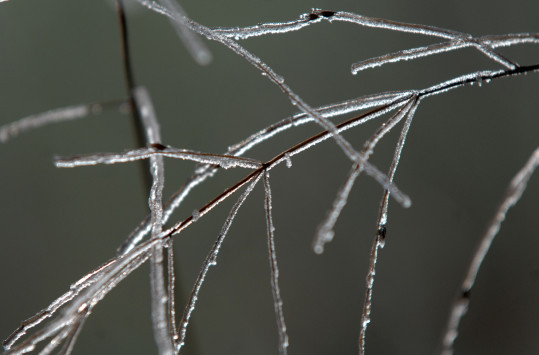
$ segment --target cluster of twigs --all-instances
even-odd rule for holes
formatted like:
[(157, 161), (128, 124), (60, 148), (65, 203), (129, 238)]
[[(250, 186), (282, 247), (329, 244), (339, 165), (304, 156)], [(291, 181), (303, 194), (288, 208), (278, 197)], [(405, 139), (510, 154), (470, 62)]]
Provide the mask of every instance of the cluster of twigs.
[[(523, 66), (498, 52), (496, 48), (528, 43), (539, 44), (539, 33), (524, 33), (475, 37), (469, 34), (423, 25), (410, 24), (358, 15), (352, 13), (314, 9), (293, 21), (262, 24), (243, 28), (208, 28), (187, 17), (179, 5), (172, 0), (136, 0), (145, 7), (169, 18), (197, 62), (207, 64), (212, 56), (199, 37), (219, 42), (255, 67), (284, 93), (300, 113), (272, 124), (219, 154), (174, 148), (162, 143), (158, 121), (148, 91), (135, 84), (129, 62), (127, 31), (122, 2), (117, 0), (123, 37), (125, 70), (130, 95), (126, 100), (65, 108), (26, 118), (0, 128), (0, 140), (4, 142), (22, 132), (42, 125), (85, 117), (95, 111), (127, 104), (141, 128), (142, 147), (118, 153), (104, 153), (55, 158), (56, 167), (70, 168), (87, 165), (116, 164), (140, 160), (149, 160), (151, 183), (149, 203), (150, 215), (140, 224), (120, 247), (116, 256), (74, 283), (67, 292), (33, 317), (25, 321), (3, 344), (8, 354), (23, 354), (41, 346), (41, 354), (49, 354), (61, 345), (60, 353), (70, 354), (86, 319), (100, 301), (133, 271), (149, 260), (151, 265), (152, 311), (155, 337), (160, 354), (177, 354), (184, 345), (188, 326), (207, 273), (216, 263), (219, 251), (238, 211), (256, 185), (262, 180), (265, 192), (265, 205), (271, 282), (281, 355), (286, 353), (289, 344), (279, 283), (279, 272), (275, 244), (275, 230), (272, 219), (272, 201), (269, 171), (281, 163), (291, 166), (290, 158), (328, 139), (335, 141), (351, 163), (350, 171), (326, 218), (319, 227), (313, 242), (314, 253), (322, 254), (326, 243), (332, 240), (334, 227), (348, 199), (352, 186), (361, 172), (371, 176), (384, 188), (377, 224), (377, 234), (372, 247), (359, 340), (359, 353), (365, 353), (366, 331), (371, 318), (374, 278), (378, 252), (384, 246), (390, 195), (404, 207), (410, 207), (411, 201), (393, 182), (402, 152), (416, 109), (425, 98), (476, 83), (538, 71), (539, 65)], [(442, 38), (443, 42), (364, 60), (352, 65), (352, 73), (390, 63), (418, 58), (468, 47), (473, 47), (504, 68), (470, 73), (422, 89), (379, 93), (316, 108), (310, 106), (286, 84), (285, 79), (259, 58), (240, 45), (238, 41), (257, 36), (280, 34), (298, 30), (323, 21), (351, 23), (364, 26)], [(236, 193), (240, 194), (226, 219), (219, 235), (204, 262), (180, 321), (176, 323), (173, 238), (206, 215), (215, 207)], [(509, 208), (517, 202), (539, 162), (539, 147), (512, 182), (476, 253), (451, 312), (443, 342), (443, 353), (451, 353), (460, 320), (466, 311), (469, 294), (481, 263)], [(186, 219), (165, 227), (173, 211), (179, 207), (190, 191), (216, 174), (219, 170), (239, 167), (251, 170), (245, 177), (203, 206)], [(312, 122), (323, 128), (321, 132), (276, 155), (273, 159), (265, 162), (243, 156), (254, 146), (266, 142), (282, 132)], [(163, 203), (164, 157), (195, 161), (199, 164), (190, 178), (167, 202)], [(384, 174), (368, 161), (382, 137), (402, 124), (389, 171)], [(388, 116), (371, 138), (358, 150), (342, 136), (341, 132), (383, 116)], [(330, 118), (357, 112), (357, 116), (335, 124)], [(37, 325), (43, 325), (39, 330), (30, 332)]]

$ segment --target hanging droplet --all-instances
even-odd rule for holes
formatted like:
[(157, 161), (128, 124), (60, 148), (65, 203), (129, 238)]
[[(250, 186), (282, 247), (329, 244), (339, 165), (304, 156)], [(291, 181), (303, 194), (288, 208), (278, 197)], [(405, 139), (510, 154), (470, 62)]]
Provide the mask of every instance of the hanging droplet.
[(285, 159), (287, 168), (291, 168), (292, 166), (292, 161), (289, 153), (285, 153)]

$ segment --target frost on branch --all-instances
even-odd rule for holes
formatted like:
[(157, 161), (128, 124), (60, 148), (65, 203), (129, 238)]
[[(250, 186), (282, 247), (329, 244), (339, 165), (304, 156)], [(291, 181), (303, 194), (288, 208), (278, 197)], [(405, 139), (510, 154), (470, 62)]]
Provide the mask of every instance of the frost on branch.
[[(187, 329), (196, 306), (202, 286), (211, 267), (216, 265), (218, 254), (238, 211), (260, 179), (264, 179), (266, 222), (271, 286), (281, 354), (286, 354), (289, 344), (279, 280), (269, 172), (280, 164), (285, 165), (293, 172), (292, 158), (327, 140), (333, 140), (349, 160), (351, 168), (313, 242), (314, 251), (321, 254), (326, 243), (332, 239), (338, 219), (348, 200), (357, 177), (363, 172), (376, 180), (384, 188), (367, 277), (367, 284), (359, 337), (360, 353), (365, 352), (367, 325), (371, 322), (373, 286), (378, 253), (386, 241), (389, 195), (407, 208), (411, 201), (394, 183), (395, 174), (413, 117), (420, 101), (470, 84), (539, 71), (538, 65), (522, 66), (498, 52), (498, 48), (526, 43), (539, 44), (539, 36), (535, 33), (477, 36), (432, 26), (412, 24), (364, 16), (347, 12), (315, 9), (292, 21), (266, 23), (248, 27), (209, 28), (188, 17), (174, 0), (137, 0), (145, 7), (169, 18), (188, 50), (199, 64), (207, 64), (212, 57), (201, 38), (219, 43), (253, 67), (274, 85), (299, 112), (274, 123), (233, 145), (222, 154), (174, 148), (162, 142), (156, 114), (148, 91), (142, 87), (130, 86), (129, 98), (140, 117), (146, 140), (142, 148), (126, 150), (120, 153), (103, 153), (56, 158), (57, 167), (71, 167), (122, 163), (148, 159), (152, 178), (148, 202), (150, 213), (120, 247), (116, 256), (72, 285), (70, 290), (22, 325), (4, 344), (8, 353), (25, 353), (41, 347), (42, 354), (51, 353), (61, 346), (60, 353), (70, 354), (85, 322), (99, 302), (124, 279), (149, 259), (151, 265), (152, 319), (157, 346), (160, 354), (176, 354), (185, 344)], [(441, 38), (443, 42), (404, 50), (361, 61), (352, 65), (353, 73), (391, 63), (409, 60), (469, 47), (474, 48), (502, 67), (497, 70), (484, 70), (465, 74), (424, 88), (376, 93), (315, 107), (309, 104), (289, 84), (285, 78), (259, 57), (241, 45), (237, 41), (261, 36), (284, 34), (323, 22), (346, 22), (350, 24)], [(174, 289), (175, 283), (172, 239), (194, 223), (203, 221), (206, 214), (241, 189), (245, 189), (230, 211), (218, 236), (203, 264), (177, 329), (175, 319)], [(110, 104), (81, 105), (55, 110), (26, 118), (0, 128), (0, 140), (4, 142), (22, 132), (49, 124), (68, 121), (98, 113), (105, 107), (118, 109), (129, 100), (119, 100)], [(249, 169), (244, 177), (205, 204), (187, 211), (187, 216), (166, 225), (174, 211), (186, 212), (181, 209), (184, 199), (196, 188), (224, 169), (236, 167)], [(479, 249), (462, 289), (467, 296), (473, 284), (480, 264), (509, 207), (516, 203), (537, 164), (537, 150), (534, 157), (515, 181), (487, 233), (488, 238)], [(319, 133), (297, 143), (265, 162), (242, 156), (260, 143), (269, 145), (280, 133), (300, 128), (309, 122), (319, 126)], [(164, 172), (164, 157), (197, 162), (194, 172), (167, 202), (163, 204)], [(369, 159), (380, 141), (401, 123), (400, 136), (395, 146), (391, 165), (386, 175), (370, 163)], [(381, 122), (372, 137), (358, 150), (354, 142), (344, 137), (342, 132), (376, 119)], [(451, 348), (460, 318), (468, 305), (459, 300), (454, 309), (446, 337), (447, 348)], [(340, 118), (353, 113), (355, 117)]]

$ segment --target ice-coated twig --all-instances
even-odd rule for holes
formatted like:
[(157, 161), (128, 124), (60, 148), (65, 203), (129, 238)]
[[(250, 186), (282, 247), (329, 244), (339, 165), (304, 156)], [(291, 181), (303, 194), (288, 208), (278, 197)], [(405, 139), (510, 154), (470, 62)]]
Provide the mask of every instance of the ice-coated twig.
[(246, 39), (250, 37), (271, 34), (280, 34), (299, 30), (311, 24), (318, 23), (324, 20), (331, 22), (335, 21), (348, 22), (354, 23), (362, 26), (387, 29), (396, 31), (413, 33), (450, 39), (463, 35), (461, 32), (454, 31), (427, 25), (412, 24), (377, 18), (369, 17), (348, 12), (316, 9), (312, 9), (311, 12), (300, 15), (299, 19), (294, 21), (263, 24), (247, 27), (223, 28), (215, 28), (214, 30), (224, 35), (238, 39)]
[[(420, 90), (405, 91), (372, 95), (332, 105), (323, 106), (319, 108), (320, 112), (328, 117), (336, 116), (365, 108), (378, 107), (365, 114), (360, 115), (338, 125), (337, 129), (341, 132), (362, 124), (400, 107), (404, 105), (412, 95), (417, 95), (418, 99), (422, 99), (478, 82), (483, 82), (487, 83), (495, 79), (539, 71), (539, 64), (529, 66), (522, 66), (513, 70), (481, 71), (469, 73)], [(314, 120), (303, 112), (280, 121), (252, 135), (247, 139), (230, 147), (227, 153), (234, 155), (240, 155), (260, 143), (294, 126), (298, 126)], [(194, 188), (216, 173), (218, 168), (214, 165), (203, 165), (196, 170), (194, 175), (171, 197), (164, 212), (165, 223), (173, 212), (190, 192)], [(148, 216), (130, 235), (118, 250), (119, 254), (126, 253), (137, 245), (151, 229)], [(296, 155), (329, 138), (329, 135), (318, 135), (299, 145), (294, 150), (289, 150), (290, 156)]]
[[(320, 107), (316, 109), (319, 113), (327, 118), (338, 116), (378, 106), (387, 106), (388, 110), (377, 111), (372, 114), (364, 116), (345, 126), (338, 126), (339, 132), (360, 125), (404, 104), (405, 100), (411, 96), (413, 92), (403, 91), (401, 92), (389, 92), (366, 96)], [(223, 155), (240, 156), (255, 146), (287, 130), (313, 121), (313, 118), (302, 112), (291, 117), (286, 118), (252, 135), (248, 138), (230, 147)], [(218, 166), (206, 164), (197, 168), (194, 173), (185, 183), (169, 200), (166, 204), (163, 217), (164, 224), (172, 214), (181, 204), (190, 191), (217, 172)], [(124, 254), (136, 246), (150, 230), (150, 220), (147, 216), (142, 223), (134, 230), (120, 247), (117, 253)]]
[(22, 336), (26, 335), (29, 330), (38, 325), (55, 314), (58, 309), (76, 297), (85, 289), (100, 279), (102, 276), (117, 260), (112, 260), (89, 273), (75, 283), (70, 286), (70, 290), (58, 298), (45, 309), (39, 312), (32, 317), (22, 322), (21, 326), (9, 337), (3, 342), (3, 346), (7, 349), (10, 349)]
[(190, 150), (174, 148), (157, 143), (155, 143), (146, 148), (128, 150), (122, 153), (105, 153), (89, 155), (83, 155), (67, 157), (55, 157), (55, 163), (56, 167), (65, 168), (69, 168), (102, 164), (108, 165), (135, 161), (160, 156), (193, 161), (201, 163), (216, 165), (226, 169), (235, 167), (239, 167), (251, 169), (256, 169), (262, 166), (260, 162), (252, 159), (232, 156), (198, 152)]
[[(361, 325), (359, 337), (359, 351), (360, 355), (365, 355), (366, 337), (366, 331), (371, 318), (373, 289), (374, 285), (374, 279), (376, 272), (376, 266), (379, 249), (384, 247), (385, 243), (387, 219), (388, 217), (389, 191), (385, 190), (380, 205), (380, 210), (377, 222), (377, 232), (371, 250), (368, 273), (366, 279), (366, 287), (364, 303), (361, 321)], [(400, 159), (407, 135), (415, 113), (420, 102), (418, 96), (407, 114), (399, 139), (396, 146), (392, 162), (388, 174), (390, 181), (393, 181)]]
[[(163, 216), (163, 223), (166, 223), (172, 214), (181, 204), (185, 198), (192, 190), (194, 188), (203, 182), (208, 178), (212, 176), (212, 169), (206, 174), (195, 174), (189, 178), (187, 182), (175, 193), (173, 195), (166, 204)], [(123, 255), (128, 253), (140, 243), (143, 239), (151, 230), (151, 225), (150, 216), (147, 216), (131, 233), (127, 238), (120, 246), (117, 251), (117, 255)]]
[[(410, 199), (393, 185), (387, 181), (385, 174), (381, 173), (378, 169), (364, 159), (362, 155), (354, 149), (352, 145), (340, 134), (333, 123), (318, 113), (290, 88), (285, 82), (283, 77), (279, 75), (269, 66), (259, 58), (241, 46), (235, 41), (223, 35), (218, 34), (209, 28), (194, 21), (192, 19), (184, 18), (185, 24), (192, 30), (204, 36), (210, 40), (216, 41), (224, 45), (244, 59), (256, 68), (282, 91), (289, 99), (294, 106), (296, 106), (307, 115), (312, 117), (317, 124), (331, 133), (331, 136), (344, 153), (351, 161), (364, 164), (364, 171), (381, 185), (392, 192), (392, 196), (401, 204), (405, 207), (409, 207), (411, 203)], [(136, 0), (141, 4), (151, 10), (173, 19), (175, 18), (169, 11), (153, 1), (147, 0)]]
[[(131, 245), (129, 252), (82, 278), (71, 290), (54, 302), (45, 310), (23, 323), (17, 331), (4, 342), (5, 349), (12, 349), (15, 342), (31, 328), (49, 317), (62, 305), (74, 298), (81, 299), (86, 297), (79, 294), (89, 286), (84, 283), (92, 284), (101, 280), (106, 276), (110, 275), (109, 264), (114, 264), (122, 260), (131, 259), (143, 251), (148, 253), (148, 241), (139, 246)], [(474, 82), (478, 79), (486, 81), (499, 78), (506, 77), (539, 70), (539, 65), (523, 67), (510, 71), (503, 70), (490, 72), (480, 72), (468, 74), (422, 90), (417, 92), (418, 97), (426, 97), (439, 94), (455, 88), (461, 87)], [(403, 105), (408, 98), (399, 98), (394, 102), (371, 110), (371, 111), (342, 123), (337, 126), (341, 132), (374, 117), (379, 116)], [(245, 184), (251, 181), (253, 174), (248, 178), (243, 180), (226, 191), (215, 199), (211, 203), (199, 210), (201, 215), (208, 213), (213, 207), (227, 198)], [(322, 133), (289, 150), (290, 155), (297, 154), (322, 141), (329, 138), (327, 133)], [(170, 236), (178, 233), (192, 223), (189, 218), (177, 224), (162, 233)], [(199, 176), (200, 182), (211, 174)], [(195, 186), (189, 183), (184, 192)], [(273, 164), (276, 164), (275, 160), (281, 158), (275, 157)], [(113, 266), (117, 270), (119, 265)], [(149, 248), (154, 247), (151, 243)], [(35, 339), (35, 334), (31, 337)], [(21, 343), (17, 348), (21, 348)]]
[(32, 129), (39, 128), (46, 125), (74, 120), (86, 117), (92, 114), (96, 115), (101, 113), (104, 109), (111, 109), (115, 108), (121, 111), (120, 108), (126, 104), (126, 101), (122, 100), (116, 100), (118, 101), (79, 105), (61, 108), (52, 110), (42, 113), (26, 117), (0, 127), (0, 142), (4, 143), (20, 134)]
[[(391, 105), (398, 102), (402, 102), (413, 94), (411, 91), (397, 91), (363, 96), (358, 98), (319, 107), (314, 109), (325, 118), (337, 117), (346, 114), (355, 112), (374, 107), (386, 105)], [(314, 121), (312, 117), (304, 113), (299, 113), (282, 120), (252, 135), (246, 139), (228, 148), (227, 154), (231, 154), (237, 156), (241, 155), (256, 145), (261, 143), (286, 130), (292, 127), (296, 127)], [(358, 125), (365, 123), (368, 119), (358, 121)], [(379, 116), (369, 117), (371, 120)]]
[(478, 40), (470, 34), (460, 32), (427, 25), (413, 24), (383, 19), (368, 17), (352, 13), (342, 12), (338, 12), (327, 20), (331, 21), (336, 20), (349, 22), (368, 27), (379, 28), (397, 31), (444, 38), (457, 41), (467, 42), (484, 54), (490, 59), (499, 63), (509, 69), (514, 69), (519, 66), (511, 60), (496, 52), (489, 44), (483, 43)]
[[(351, 69), (354, 75), (360, 71), (381, 66), (385, 64), (417, 59), (423, 57), (456, 50), (468, 47), (475, 46), (475, 42), (457, 40), (453, 40), (448, 42), (438, 43), (427, 46), (403, 50), (377, 57), (371, 58), (352, 64)], [(520, 34), (496, 35), (483, 36), (476, 39), (477, 42), (486, 44), (493, 48), (517, 44), (532, 43), (539, 44), (539, 34), (533, 33), (524, 33)]]
[[(168, 279), (164, 277), (163, 256), (164, 243), (157, 243), (152, 250), (150, 269), (150, 279), (152, 294), (152, 316), (155, 340), (160, 354), (165, 355), (171, 355), (175, 354), (173, 327), (174, 319), (170, 319), (169, 297), (168, 292), (171, 288), (167, 285)], [(151, 239), (157, 239), (161, 233), (163, 226), (163, 216), (162, 193), (164, 186), (164, 165), (163, 156), (153, 154), (150, 158), (150, 168), (152, 179), (152, 184), (148, 201), (151, 213)], [(149, 93), (145, 88), (141, 87), (135, 89), (133, 94), (146, 135), (146, 141), (148, 145), (157, 146), (161, 144), (160, 129)]]
[[(304, 151), (332, 137), (332, 133), (324, 131), (302, 142), (278, 155), (258, 169), (252, 172), (246, 177), (222, 193), (196, 212), (197, 219), (203, 216), (216, 206), (223, 201), (240, 188), (249, 182), (265, 170), (270, 170), (279, 164), (285, 162), (291, 157)], [(338, 125), (337, 128), (342, 131), (353, 127), (363, 120), (368, 120), (391, 111), (397, 107), (401, 107), (404, 103), (400, 102), (396, 102), (390, 105), (386, 105), (374, 109), (357, 117), (355, 117)], [(194, 217), (190, 216), (185, 220), (176, 224), (162, 233), (172, 236), (179, 233), (194, 222)], [(391, 191), (395, 190), (400, 192), (394, 183)]]
[[(425, 25), (407, 23), (378, 18), (369, 17), (348, 12), (313, 9), (310, 13), (302, 14), (298, 20), (286, 22), (276, 23), (260, 24), (255, 26), (230, 28), (215, 28), (214, 31), (237, 40), (257, 36), (285, 33), (299, 30), (311, 24), (318, 23), (324, 20), (331, 22), (335, 21), (348, 22), (367, 27), (378, 28), (444, 38), (449, 39), (455, 44), (466, 43), (466, 46), (473, 46), (492, 60), (497, 62), (510, 69), (514, 69), (518, 66), (515, 62), (496, 52), (490, 43), (485, 42), (466, 33)], [(354, 75), (361, 70), (378, 66), (383, 64), (371, 63), (377, 59), (372, 59), (370, 64), (365, 67), (358, 65), (354, 65), (352, 71)]]
[(176, 320), (175, 290), (175, 285), (176, 281), (175, 274), (175, 268), (173, 243), (173, 239), (170, 237), (165, 246), (167, 251), (168, 281), (168, 305), (169, 307), (168, 312), (168, 316), (170, 320), (171, 324), (172, 341), (176, 350), (176, 342), (178, 341), (179, 337)]
[[(31, 340), (21, 344), (25, 351), (33, 349), (40, 341), (54, 336), (53, 342), (56, 343), (55, 339), (70, 341), (71, 334), (75, 334), (94, 306), (113, 288), (152, 255), (152, 251), (165, 240), (170, 241), (171, 236), (178, 233), (221, 202), (245, 184), (249, 184), (248, 189), (253, 187), (260, 178), (263, 169), (265, 173), (278, 164), (324, 140), (333, 137), (352, 160), (356, 163), (361, 163), (361, 156), (350, 146), (348, 150), (345, 139), (337, 135), (343, 130), (358, 124), (364, 119), (371, 119), (405, 104), (406, 98), (392, 98), (392, 104), (373, 110), (369, 114), (340, 125), (327, 126), (326, 131), (279, 155), (267, 164), (252, 167), (256, 171), (217, 197), (189, 218), (160, 233), (152, 232), (152, 239), (136, 247), (132, 244), (128, 253), (122, 254), (98, 271), (93, 272), (85, 278), (77, 292), (70, 293), (66, 298), (62, 297), (53, 303), (55, 310), (71, 301), (71, 305), (67, 309), (36, 335), (29, 336)], [(322, 126), (328, 122), (326, 117), (306, 104), (284, 84), (284, 80), (258, 58), (248, 52), (233, 41), (228, 42), (203, 26), (187, 18), (182, 18), (186, 27), (209, 38), (220, 42), (243, 57), (262, 72), (288, 96), (292, 103), (298, 106), (303, 112), (304, 117), (294, 122), (312, 119)], [(458, 81), (448, 81), (416, 93), (418, 98), (436, 94), (476, 81), (485, 80), (527, 72), (519, 68), (519, 70), (477, 73), (472, 76), (461, 77)], [(213, 161), (202, 161), (206, 164), (195, 173), (194, 185), (188, 185), (184, 192), (214, 173), (218, 168)], [(27, 325), (34, 326), (53, 314), (42, 312), (22, 326), (21, 333), (17, 333), (5, 342), (12, 344), (25, 333)], [(496, 53), (492, 53), (491, 42), (480, 41), (475, 46), (486, 54), (492, 59), (497, 60), (511, 69), (512, 63), (504, 63), (505, 59)], [(138, 0), (142, 3), (170, 16), (170, 12), (151, 1)], [(395, 195), (397, 191), (392, 183), (393, 177), (386, 177), (382, 175), (379, 181), (384, 181), (385, 187), (392, 188), (391, 192)], [(336, 13), (329, 11), (321, 11), (316, 16), (332, 21)], [(156, 214), (153, 210), (148, 223), (149, 229), (155, 229)], [(376, 26), (394, 29), (400, 24), (392, 22)], [(507, 43), (525, 43), (514, 39), (504, 38)], [(159, 150), (164, 147), (156, 142), (152, 148)], [(160, 154), (147, 156), (151, 159), (162, 158)], [(224, 224), (231, 224), (234, 216), (230, 217)], [(308, 22), (317, 19), (310, 13)], [(478, 41), (470, 37), (461, 40), (465, 41)], [(425, 27), (417, 32), (432, 30)], [(379, 236), (386, 231), (379, 228)], [(450, 34), (441, 37), (452, 38)], [(415, 32), (413, 29), (405, 32)], [(389, 191), (384, 196), (389, 197)], [(170, 254), (168, 260), (173, 260)], [(371, 273), (374, 275), (374, 266)], [(368, 317), (363, 320), (368, 322)], [(431, 35), (437, 34), (425, 33)]]
[(66, 340), (63, 347), (59, 353), (59, 355), (67, 355), (72, 353), (75, 344), (86, 320), (87, 319), (87, 315), (83, 313), (80, 320), (77, 321)]
[(470, 294), (478, 274), (480, 267), (488, 252), (506, 217), (508, 210), (516, 204), (520, 199), (527, 186), (528, 182), (539, 164), (539, 147), (534, 151), (529, 159), (521, 170), (514, 176), (506, 190), (505, 195), (496, 212), (489, 224), (485, 233), (482, 237), (478, 245), (466, 272), (466, 274), (459, 288), (453, 304), (450, 313), (442, 341), (442, 355), (449, 355), (453, 353), (453, 348), (455, 340), (458, 334), (458, 329), (460, 321), (467, 311), (470, 300)]
[[(116, 258), (79, 280), (75, 285), (84, 286), (84, 290), (78, 290), (76, 297), (70, 297), (67, 301), (63, 295), (46, 309), (23, 323), (20, 328), (7, 339), (3, 345), (8, 354), (23, 354), (34, 350), (37, 344), (66, 329), (73, 329), (77, 326), (77, 321), (81, 316), (88, 317), (94, 307), (104, 296), (133, 271), (145, 262), (150, 255), (149, 250), (157, 243), (156, 239), (142, 244), (131, 252), (129, 256)], [(39, 324), (46, 319), (53, 316), (59, 309), (70, 301), (73, 301), (58, 316), (18, 345), (14, 346), (15, 342), (27, 333), (29, 329)], [(85, 284), (88, 279), (99, 275), (89, 286)]]
[(196, 303), (198, 299), (200, 290), (204, 282), (210, 267), (215, 266), (217, 262), (217, 257), (223, 242), (236, 215), (239, 209), (252, 191), (257, 183), (260, 179), (262, 174), (258, 173), (257, 175), (253, 176), (252, 180), (231, 209), (227, 218), (216, 241), (211, 249), (204, 262), (201, 270), (196, 281), (185, 309), (180, 323), (179, 338), (176, 346), (178, 353), (185, 343), (187, 329), (192, 313), (196, 307)]
[[(319, 23), (325, 20), (330, 21), (343, 21), (339, 15), (344, 13), (325, 10), (313, 9), (312, 12), (300, 15), (299, 19), (291, 21), (262, 24), (246, 27), (230, 27), (232, 28), (218, 27), (212, 29), (214, 31), (237, 40), (241, 40), (259, 36), (274, 34), (281, 34), (290, 32), (300, 30), (312, 24)], [(539, 43), (539, 33), (517, 33), (515, 34), (491, 35), (476, 37), (477, 41), (493, 48), (517, 44), (532, 43)], [(439, 35), (438, 37), (449, 39), (453, 36), (466, 35), (460, 32), (450, 31), (449, 35)], [(458, 44), (452, 41), (443, 43), (433, 45), (442, 45), (453, 46)], [(464, 41), (461, 44), (465, 46), (473, 46), (473, 44)], [(429, 27), (427, 26), (399, 23), (403, 25)], [(379, 19), (372, 19), (390, 22), (396, 23), (394, 21)], [(439, 28), (431, 27), (431, 29), (444, 30)], [(364, 15), (360, 17), (367, 19)]]
[(76, 339), (80, 333), (82, 326), (87, 318), (88, 314), (88, 310), (84, 309), (81, 313), (76, 315), (73, 320), (71, 325), (68, 327), (66, 327), (58, 334), (40, 351), (39, 355), (46, 355), (51, 354), (63, 341), (64, 345), (58, 354), (70, 354), (74, 346)]
[[(338, 193), (326, 218), (318, 229), (313, 242), (313, 251), (318, 254), (323, 254), (325, 244), (333, 239), (334, 233), (334, 227), (341, 213), (347, 202), (351, 190), (357, 178), (363, 170), (363, 166), (359, 163), (353, 165), (348, 175), (345, 183)], [(407, 104), (402, 108), (386, 122), (382, 124), (372, 137), (364, 143), (364, 148), (361, 153), (368, 159), (373, 152), (376, 145), (387, 133), (407, 115), (411, 109), (415, 109), (417, 99), (415, 96), (410, 98)]]
[(274, 309), (279, 335), (279, 351), (281, 355), (286, 355), (289, 344), (289, 339), (287, 334), (285, 320), (283, 310), (283, 302), (278, 281), (279, 277), (279, 271), (276, 252), (275, 241), (275, 230), (272, 217), (272, 202), (271, 189), (269, 179), (269, 173), (266, 169), (264, 172), (265, 204), (267, 231), (268, 252), (271, 274), (271, 283), (274, 302)]
[(188, 51), (196, 62), (201, 65), (207, 65), (211, 63), (212, 59), (212, 54), (204, 43), (197, 34), (189, 29), (185, 24), (184, 19), (187, 18), (187, 14), (176, 0), (159, 0), (162, 6), (168, 10), (174, 17), (174, 20), (170, 21)]
[[(83, 277), (73, 286), (71, 290), (52, 303), (49, 307), (23, 323), (3, 344), (9, 354), (22, 354), (33, 350), (38, 343), (54, 335), (66, 327), (72, 327), (74, 317), (87, 309), (89, 315), (94, 306), (98, 304), (104, 297), (126, 277), (149, 259), (155, 246), (179, 233), (193, 223), (194, 218), (190, 217), (165, 230), (157, 237), (142, 243), (128, 252), (113, 259), (101, 267)], [(260, 172), (256, 171), (221, 194), (199, 210), (199, 215), (203, 216), (242, 187), (260, 178)], [(69, 303), (60, 316), (52, 320), (40, 330), (33, 334), (27, 339), (16, 346), (13, 345), (32, 328), (55, 314), (60, 308)], [(248, 188), (250, 193), (255, 184), (250, 184)]]

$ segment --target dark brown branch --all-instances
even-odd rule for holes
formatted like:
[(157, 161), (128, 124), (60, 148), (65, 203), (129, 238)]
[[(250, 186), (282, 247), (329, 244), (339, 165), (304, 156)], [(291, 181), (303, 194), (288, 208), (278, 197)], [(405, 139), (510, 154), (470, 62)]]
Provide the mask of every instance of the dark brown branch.
[[(121, 36), (121, 46), (123, 62), (124, 74), (128, 95), (128, 100), (132, 117), (132, 122), (134, 130), (136, 142), (136, 146), (141, 147), (146, 146), (145, 132), (139, 110), (137, 106), (134, 94), (136, 87), (130, 54), (128, 31), (123, 0), (116, 0), (116, 4)], [(149, 172), (149, 163), (143, 161), (140, 164), (144, 187), (144, 191), (150, 191), (152, 184), (151, 174)]]

